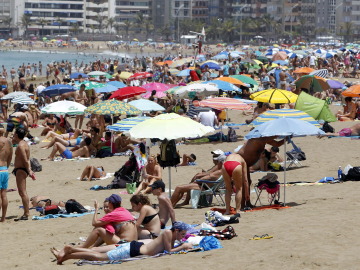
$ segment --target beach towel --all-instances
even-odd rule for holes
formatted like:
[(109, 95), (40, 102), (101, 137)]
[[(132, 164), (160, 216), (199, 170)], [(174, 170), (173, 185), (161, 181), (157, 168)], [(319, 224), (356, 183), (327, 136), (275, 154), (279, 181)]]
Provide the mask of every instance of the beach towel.
[[(93, 181), (98, 180), (102, 180), (113, 177), (114, 175), (114, 173), (107, 173), (106, 176), (104, 176), (100, 178), (92, 178), (91, 180)], [(80, 180), (80, 177), (77, 177), (77, 180)]]
[(266, 206), (262, 206), (253, 208), (249, 210), (245, 210), (245, 212), (250, 212), (262, 210), (274, 209), (277, 210), (288, 208), (290, 208), (290, 206), (273, 205), (270, 205)]
[(51, 214), (44, 216), (34, 216), (33, 215), (32, 220), (39, 220), (52, 219), (61, 217), (61, 218), (78, 217), (94, 213), (94, 211), (90, 211), (92, 212), (88, 212), (80, 214)]

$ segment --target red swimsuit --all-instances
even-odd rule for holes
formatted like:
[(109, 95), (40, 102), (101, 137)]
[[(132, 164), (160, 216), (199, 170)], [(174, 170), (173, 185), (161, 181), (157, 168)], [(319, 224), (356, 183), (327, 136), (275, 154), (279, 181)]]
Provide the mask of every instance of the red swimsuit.
[(231, 178), (233, 172), (237, 166), (241, 166), (241, 163), (237, 161), (226, 161), (223, 165), (225, 169)]

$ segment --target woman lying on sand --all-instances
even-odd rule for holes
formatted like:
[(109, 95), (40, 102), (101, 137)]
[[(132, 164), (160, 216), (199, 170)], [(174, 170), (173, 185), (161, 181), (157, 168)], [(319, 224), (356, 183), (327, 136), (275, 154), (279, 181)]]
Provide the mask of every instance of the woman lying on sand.
[(182, 250), (192, 249), (194, 247), (189, 243), (184, 243), (174, 249), (174, 244), (175, 240), (180, 240), (185, 237), (186, 233), (189, 228), (188, 225), (182, 222), (175, 222), (171, 230), (166, 230), (157, 238), (146, 244), (138, 241), (134, 241), (119, 245), (110, 245), (88, 249), (88, 248), (75, 247), (66, 245), (61, 251), (54, 248), (50, 249), (57, 260), (57, 264), (61, 264), (65, 261), (71, 259), (82, 259), (95, 261), (120, 260), (141, 255), (147, 255), (152, 256), (165, 251), (172, 252), (176, 252)]

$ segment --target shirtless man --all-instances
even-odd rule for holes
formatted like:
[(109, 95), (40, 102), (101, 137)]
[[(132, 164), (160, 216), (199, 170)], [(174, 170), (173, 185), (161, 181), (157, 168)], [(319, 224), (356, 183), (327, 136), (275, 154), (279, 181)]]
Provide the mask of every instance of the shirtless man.
[(165, 185), (163, 181), (159, 180), (153, 183), (153, 184), (148, 187), (152, 187), (152, 194), (156, 196), (157, 196), (159, 204), (159, 209), (158, 213), (160, 220), (161, 225), (161, 229), (164, 229), (169, 219), (171, 219), (172, 225), (176, 221), (175, 216), (175, 214), (171, 201), (168, 196), (165, 192)]
[(12, 83), (14, 83), (14, 79), (16, 78), (16, 73), (17, 73), (15, 69), (14, 70), (14, 66), (10, 71), (10, 75)]
[(54, 157), (58, 151), (62, 158), (71, 159), (75, 157), (90, 157), (90, 150), (89, 146), (91, 145), (91, 138), (88, 137), (84, 139), (85, 143), (85, 146), (83, 146), (75, 150), (71, 151), (67, 149), (64, 145), (58, 142), (55, 143), (52, 151), (48, 158), (44, 159), (53, 161)]
[(356, 124), (348, 128), (344, 128), (342, 129), (337, 133), (327, 133), (324, 135), (319, 136), (320, 138), (326, 136), (341, 136), (345, 137), (356, 136), (360, 136), (360, 123), (356, 123)]
[(346, 97), (345, 99), (345, 103), (343, 111), (338, 111), (338, 113), (336, 115), (339, 121), (353, 121), (356, 117), (356, 104), (352, 101), (352, 97)]
[(0, 86), (2, 90), (7, 89), (8, 89), (8, 84), (6, 79), (3, 75), (1, 78), (0, 76)]
[(243, 208), (246, 206), (251, 206), (250, 199), (250, 188), (251, 184), (250, 171), (250, 167), (254, 165), (259, 159), (265, 148), (265, 145), (268, 144), (277, 147), (279, 147), (284, 144), (285, 140), (276, 141), (277, 136), (270, 137), (264, 137), (251, 139), (245, 142), (245, 143), (240, 149), (237, 153), (240, 154), (245, 161), (247, 166), (247, 178), (248, 182), (244, 181), (244, 185), (242, 189), (242, 193), (241, 208)]
[(5, 135), (6, 138), (8, 136), (9, 132), (11, 132), (15, 129), (19, 127), (24, 128), (27, 132), (29, 124), (28, 123), (28, 118), (26, 114), (25, 115), (25, 111), (29, 110), (27, 105), (23, 105), (20, 109), (22, 111), (12, 113), (7, 120), (7, 127)]
[(121, 134), (121, 136), (117, 138), (116, 139), (114, 143), (115, 147), (117, 153), (124, 152), (125, 152), (129, 150), (133, 151), (135, 148), (133, 144), (135, 143), (136, 144), (140, 142), (133, 140), (132, 140), (127, 136), (125, 134)]
[(3, 115), (2, 119), (5, 120), (7, 119), (8, 101), (9, 100), (1, 100), (1, 98), (3, 98), (5, 94), (4, 94), (3, 90), (0, 90), (0, 112), (1, 110)]
[(26, 187), (26, 179), (29, 175), (33, 180), (36, 180), (34, 172), (31, 170), (30, 161), (30, 152), (29, 145), (23, 140), (27, 132), (24, 128), (17, 128), (12, 139), (12, 143), (18, 145), (15, 152), (14, 168), (12, 173), (16, 176), (16, 182), (18, 191), (21, 198), (24, 209), (24, 213), (21, 217), (15, 220), (28, 220), (29, 212), (29, 198), (27, 194)]
[(286, 86), (287, 86), (286, 80), (288, 76), (287, 75), (284, 71), (285, 71), (283, 68), (282, 70), (279, 74), (280, 80), (280, 89), (286, 90)]
[(60, 251), (52, 247), (51, 251), (57, 259), (57, 264), (61, 264), (65, 261), (71, 259), (102, 260), (100, 261), (115, 260), (120, 260), (141, 255), (147, 255), (152, 256), (165, 251), (172, 252), (176, 252), (193, 248), (192, 244), (188, 243), (182, 243), (174, 249), (175, 240), (179, 241), (184, 238), (190, 226), (182, 222), (175, 222), (170, 230), (165, 230), (155, 239), (145, 244), (143, 242), (133, 241), (132, 242), (119, 245), (109, 245), (100, 247), (96, 247), (91, 249), (75, 247), (70, 246), (66, 246)]
[[(80, 89), (78, 93), (76, 93), (75, 100), (77, 102), (83, 105), (85, 105), (88, 101), (88, 99), (85, 92), (85, 88), (86, 88), (85, 84), (81, 84)], [(84, 114), (80, 115), (76, 115), (75, 126), (75, 130), (78, 126), (78, 122), (79, 123), (79, 127), (81, 130), (82, 126), (84, 117)]]
[(5, 220), (8, 204), (7, 194), (8, 182), (9, 177), (8, 168), (10, 165), (12, 158), (13, 151), (11, 141), (2, 136), (6, 130), (2, 127), (0, 127), (0, 193), (1, 198), (0, 201), (0, 209), (2, 209), (2, 215), (0, 221), (0, 222), (4, 222)]

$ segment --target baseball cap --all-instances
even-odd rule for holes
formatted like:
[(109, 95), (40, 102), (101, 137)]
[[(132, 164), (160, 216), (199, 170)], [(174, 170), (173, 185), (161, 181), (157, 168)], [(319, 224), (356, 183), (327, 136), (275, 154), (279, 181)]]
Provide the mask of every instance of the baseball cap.
[(148, 186), (152, 188), (152, 189), (156, 189), (161, 188), (164, 190), (165, 190), (165, 185), (163, 181), (159, 180), (156, 181), (152, 184)]
[(112, 194), (110, 197), (106, 198), (106, 201), (109, 201), (111, 203), (118, 203), (122, 201), (122, 199), (119, 195), (115, 194)]
[(221, 155), (225, 153), (221, 150), (219, 149), (218, 149), (211, 152), (213, 155)]
[(224, 154), (222, 154), (218, 156), (213, 158), (213, 160), (216, 160), (221, 162), (225, 160), (226, 159), (226, 155)]

